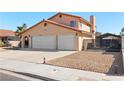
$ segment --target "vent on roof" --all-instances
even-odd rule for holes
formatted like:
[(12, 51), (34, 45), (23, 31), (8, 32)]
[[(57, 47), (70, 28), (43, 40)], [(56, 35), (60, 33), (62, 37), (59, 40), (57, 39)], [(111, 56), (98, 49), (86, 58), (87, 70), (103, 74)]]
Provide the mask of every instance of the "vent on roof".
[(44, 23), (44, 27), (48, 26), (47, 25), (47, 23)]
[(62, 18), (62, 15), (59, 15), (60, 18)]

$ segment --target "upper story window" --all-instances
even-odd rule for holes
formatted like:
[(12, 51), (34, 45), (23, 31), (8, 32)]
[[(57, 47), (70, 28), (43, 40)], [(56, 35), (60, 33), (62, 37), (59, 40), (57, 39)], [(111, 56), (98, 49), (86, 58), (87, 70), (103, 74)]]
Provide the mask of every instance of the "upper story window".
[(70, 26), (72, 27), (76, 27), (76, 21), (70, 21)]

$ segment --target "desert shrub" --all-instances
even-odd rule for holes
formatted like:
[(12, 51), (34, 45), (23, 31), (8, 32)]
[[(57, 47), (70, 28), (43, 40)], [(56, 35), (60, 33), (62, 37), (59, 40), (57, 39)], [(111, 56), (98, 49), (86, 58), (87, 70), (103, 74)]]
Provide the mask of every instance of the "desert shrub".
[(4, 44), (0, 38), (0, 47), (4, 46)]

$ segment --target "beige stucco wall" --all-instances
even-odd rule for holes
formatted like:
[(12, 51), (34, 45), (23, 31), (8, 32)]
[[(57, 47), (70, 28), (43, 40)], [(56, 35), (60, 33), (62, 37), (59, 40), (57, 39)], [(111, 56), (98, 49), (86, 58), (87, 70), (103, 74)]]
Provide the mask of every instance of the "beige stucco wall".
[(73, 31), (73, 30), (62, 27), (49, 23), (48, 22), (46, 27), (44, 27), (44, 23), (46, 22), (43, 22), (39, 24), (30, 29), (22, 34), (22, 36), (30, 35), (30, 36), (34, 35), (32, 36), (39, 35), (58, 35), (71, 34), (69, 33), (73, 34), (76, 34), (76, 31)]
[(82, 38), (85, 39), (82, 37), (88, 37), (86, 38), (91, 37), (85, 34), (84, 35), (79, 32), (69, 29), (59, 26), (49, 23), (48, 22), (46, 27), (44, 27), (44, 23), (45, 23), (47, 22), (43, 22), (35, 26), (23, 33), (22, 34), (22, 38), (21, 39), (22, 43), (22, 47), (24, 47), (23, 37), (24, 38), (26, 36), (30, 37), (29, 38), (29, 48), (31, 48), (31, 44), (32, 46), (31, 41), (32, 36), (38, 36), (42, 35), (40, 36), (45, 35), (57, 35), (55, 36), (60, 35), (75, 35), (76, 36), (75, 39), (75, 49), (80, 51), (81, 49), (82, 51), (82, 45), (83, 41)]
[(72, 16), (62, 15), (61, 19), (58, 14), (57, 16), (56, 16), (51, 19), (49, 19), (58, 23), (60, 23), (66, 25), (70, 25), (70, 21), (76, 21), (77, 23), (77, 27), (75, 27), (81, 30), (84, 30), (90, 32), (90, 26), (89, 26), (84, 22), (82, 21), (78, 18)]
[(84, 25), (86, 24), (79, 23), (79, 29), (85, 31), (90, 32), (90, 26)]
[[(91, 38), (92, 40), (92, 36), (90, 39), (90, 37), (86, 37), (78, 36), (78, 51), (85, 50), (87, 50), (87, 47), (88, 43), (92, 43), (92, 42)], [(87, 42), (85, 42), (85, 41), (86, 39), (91, 40)]]
[[(55, 36), (60, 35), (76, 35), (76, 31), (73, 31), (73, 30), (58, 26), (55, 25), (50, 23), (47, 23), (47, 25), (45, 28), (44, 25), (45, 22), (43, 22), (39, 24), (30, 29), (22, 34), (22, 38), (21, 39), (22, 43), (22, 47), (24, 47), (23, 37), (24, 38), (26, 36), (30, 37), (29, 38), (29, 48), (31, 48), (31, 37), (34, 36), (39, 36), (42, 35), (40, 36), (45, 35), (57, 35)], [(78, 47), (77, 42), (79, 41), (77, 39), (79, 38), (75, 38), (75, 47), (77, 51), (78, 49), (77, 50)]]
[(79, 36), (78, 39), (78, 50), (81, 51), (83, 47), (83, 37)]
[[(79, 18), (71, 17), (73, 16), (62, 15), (61, 19), (58, 14), (57, 16), (56, 16), (51, 19), (49, 19), (58, 23), (66, 25), (70, 25), (70, 21), (75, 21), (80, 22)], [(78, 24), (77, 27), (78, 29)]]

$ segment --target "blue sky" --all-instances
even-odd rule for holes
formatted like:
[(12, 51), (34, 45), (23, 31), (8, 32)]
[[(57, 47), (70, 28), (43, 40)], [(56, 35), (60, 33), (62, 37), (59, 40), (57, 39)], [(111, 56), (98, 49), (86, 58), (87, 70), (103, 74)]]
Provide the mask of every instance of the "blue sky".
[[(46, 19), (54, 15), (55, 14), (57, 13), (55, 12), (0, 12), (0, 29), (8, 29), (13, 30), (15, 31), (17, 27), (18, 26), (24, 24), (22, 23), (26, 23), (28, 27), (29, 27), (35, 24), (43, 19)], [(109, 32), (115, 34), (119, 34), (122, 27), (124, 27), (124, 12), (67, 12), (67, 13), (81, 16), (82, 17), (89, 21), (89, 19), (90, 15), (94, 15), (96, 17), (96, 21), (97, 31), (103, 33)]]

